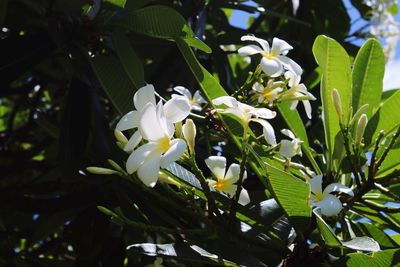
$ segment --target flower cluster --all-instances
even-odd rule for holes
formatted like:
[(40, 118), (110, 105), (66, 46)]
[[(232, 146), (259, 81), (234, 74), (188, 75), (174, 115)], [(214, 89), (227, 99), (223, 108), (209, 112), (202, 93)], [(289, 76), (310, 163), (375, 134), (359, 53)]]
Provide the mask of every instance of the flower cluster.
[[(161, 101), (156, 104), (155, 91), (153, 85), (146, 85), (138, 90), (135, 94), (133, 101), (136, 109), (124, 115), (118, 123), (116, 129), (118, 136), (123, 136), (121, 132), (132, 129), (137, 129), (127, 142), (124, 143), (124, 137), (118, 139), (124, 144), (123, 149), (130, 153), (126, 165), (127, 172), (131, 174), (135, 172), (141, 181), (148, 186), (154, 186), (158, 178), (160, 167), (164, 168), (177, 160), (183, 155), (186, 150), (186, 144), (184, 140), (178, 138), (174, 138), (175, 128), (174, 124), (183, 121), (189, 114), (191, 106), (188, 100), (182, 97), (175, 97), (163, 104)], [(135, 148), (143, 141), (145, 141), (142, 146)]]

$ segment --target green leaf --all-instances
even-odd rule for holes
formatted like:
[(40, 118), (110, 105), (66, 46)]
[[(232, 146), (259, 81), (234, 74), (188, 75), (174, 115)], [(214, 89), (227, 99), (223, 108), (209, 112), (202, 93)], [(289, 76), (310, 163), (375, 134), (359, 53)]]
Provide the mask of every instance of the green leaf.
[(398, 266), (400, 254), (400, 249), (392, 249), (388, 250), (385, 250), (372, 253), (368, 255), (360, 253), (352, 253), (345, 255), (342, 259), (335, 263), (335, 266), (340, 266), (357, 267), (361, 266), (366, 267), (387, 267)]
[(377, 175), (381, 176), (390, 173), (396, 169), (399, 169), (400, 163), (399, 159), (400, 157), (400, 148), (396, 148), (398, 149), (391, 149), (387, 155), (385, 159), (379, 169), (377, 173)]
[(211, 102), (215, 98), (227, 95), (226, 91), (224, 89), (212, 75), (200, 64), (195, 55), (189, 46), (184, 41), (182, 38), (176, 38), (175, 41), (186, 62), (194, 75), (207, 99)]
[(330, 247), (339, 248), (343, 248), (343, 247), (361, 251), (379, 251), (380, 249), (379, 244), (375, 240), (371, 238), (366, 236), (360, 237), (356, 237), (348, 241), (341, 241), (336, 235), (333, 230), (322, 218), (316, 208), (313, 212), (316, 217), (317, 225), (322, 237), (324, 240), (326, 245)]
[(399, 126), (400, 122), (400, 91), (397, 91), (383, 103), (379, 109), (372, 117), (369, 121), (367, 126), (365, 130), (364, 139), (366, 144), (371, 144), (371, 142), (374, 142), (379, 132), (383, 130), (388, 133), (392, 131)]
[(117, 23), (119, 25), (137, 33), (155, 38), (159, 38), (163, 39), (172, 40), (179, 37), (183, 39), (188, 44), (205, 52), (210, 54), (211, 50), (207, 45), (197, 38), (180, 13), (173, 9), (165, 6), (157, 5), (146, 7), (141, 9), (127, 12)]
[(283, 102), (277, 105), (279, 111), (286, 123), (289, 128), (294, 134), (298, 138), (299, 138), (303, 141), (302, 148), (305, 154), (312, 164), (315, 170), (318, 174), (322, 173), (311, 152), (309, 147), (309, 143), (307, 134), (303, 123), (299, 114), (297, 110), (290, 110), (290, 102)]
[(316, 220), (319, 231), (326, 245), (332, 247), (341, 247), (342, 245), (341, 241), (339, 239), (336, 235), (333, 230), (322, 218), (316, 210), (313, 210), (314, 215), (316, 216)]
[(108, 3), (121, 8), (124, 8), (126, 3), (126, 0), (104, 0), (105, 3)]
[(131, 82), (121, 65), (115, 57), (103, 55), (99, 55), (90, 61), (91, 66), (101, 85), (103, 89), (113, 104), (120, 114), (124, 114), (128, 112), (132, 109), (132, 100), (133, 94), (135, 87)]
[(352, 224), (352, 228), (355, 234), (358, 235), (363, 235), (372, 237), (372, 238), (378, 242), (381, 247), (388, 248), (396, 248), (398, 245), (382, 230), (373, 224), (369, 223), (359, 222), (360, 223), (356, 223)]
[(117, 53), (119, 59), (124, 69), (131, 81), (134, 86), (138, 89), (145, 85), (144, 78), (144, 72), (142, 64), (135, 52), (130, 44), (129, 40), (125, 34), (121, 32), (115, 32), (112, 36), (114, 46)]
[(369, 39), (361, 48), (358, 53), (354, 62), (354, 65), (352, 73), (352, 104), (354, 112), (358, 110), (363, 104), (369, 104), (369, 108), (366, 114), (369, 119), (373, 112), (379, 105), (382, 93), (384, 72), (385, 68), (385, 58), (382, 47), (378, 41), (374, 39)]
[(324, 118), (323, 118), (326, 142), (328, 150), (328, 170), (332, 170), (333, 158), (333, 152), (335, 144), (335, 136), (340, 132), (339, 118), (336, 112), (332, 98), (332, 90), (337, 89), (341, 97), (342, 107), (344, 118), (348, 117), (351, 95), (351, 83), (350, 60), (348, 55), (345, 50), (337, 41), (322, 35), (319, 35), (315, 41), (312, 50), (315, 58), (322, 71), (321, 90), (321, 94)]

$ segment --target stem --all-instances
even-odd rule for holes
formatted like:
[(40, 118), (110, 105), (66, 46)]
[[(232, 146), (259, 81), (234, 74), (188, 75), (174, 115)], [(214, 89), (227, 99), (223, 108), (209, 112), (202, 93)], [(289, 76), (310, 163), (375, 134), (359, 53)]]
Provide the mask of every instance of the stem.
[(385, 159), (391, 149), (394, 145), (396, 141), (400, 134), (400, 127), (399, 127), (396, 132), (397, 133), (393, 134), (390, 144), (386, 148), (383, 153), (381, 157), (379, 159), (374, 165), (373, 167), (374, 173), (378, 171), (381, 165)]
[(195, 156), (193, 155), (192, 155), (189, 160), (191, 164), (191, 168), (193, 172), (199, 181), (200, 183), (207, 200), (210, 213), (209, 215), (212, 216), (215, 214), (217, 217), (221, 216), (221, 215), (215, 203), (215, 200), (212, 194), (209, 186), (204, 175), (198, 166), (195, 160)]
[(233, 222), (236, 216), (237, 207), (239, 198), (240, 197), (240, 193), (242, 189), (242, 185), (245, 171), (245, 167), (247, 159), (247, 153), (248, 133), (248, 125), (244, 125), (243, 139), (242, 146), (242, 159), (240, 165), (240, 172), (236, 190), (234, 197), (232, 200), (229, 213), (230, 215), (230, 221)]
[(344, 147), (345, 145), (346, 154), (349, 159), (352, 172), (354, 176), (354, 178), (358, 188), (362, 187), (361, 186), (360, 178), (357, 171), (355, 167), (355, 165), (351, 157), (350, 144), (349, 146), (348, 133), (347, 128), (343, 128), (343, 126), (344, 125), (340, 124), (341, 131), (344, 139)]
[(368, 179), (369, 181), (374, 179), (375, 173), (375, 168), (376, 156), (379, 149), (379, 145), (381, 141), (384, 136), (385, 132), (384, 131), (380, 131), (378, 136), (375, 141), (375, 144), (373, 152), (371, 157), (371, 161), (369, 167)]
[(261, 69), (260, 65), (258, 65), (254, 73), (250, 73), (250, 74), (246, 80), (246, 81), (243, 86), (241, 86), (238, 90), (234, 92), (232, 96), (235, 97), (236, 97), (241, 94), (246, 90), (252, 86), (255, 81), (259, 76), (261, 72), (262, 69)]

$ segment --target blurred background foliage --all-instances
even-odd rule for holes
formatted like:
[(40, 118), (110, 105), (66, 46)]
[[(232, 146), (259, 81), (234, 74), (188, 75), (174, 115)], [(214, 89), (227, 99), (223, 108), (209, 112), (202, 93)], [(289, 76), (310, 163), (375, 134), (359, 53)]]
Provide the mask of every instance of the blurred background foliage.
[[(194, 227), (200, 223), (194, 218), (174, 216), (178, 211), (172, 206), (164, 203), (147, 190), (112, 176), (95, 176), (84, 173), (85, 167), (106, 165), (109, 157), (122, 163), (125, 156), (116, 146), (112, 132), (120, 115), (130, 110), (134, 91), (146, 83), (152, 83), (163, 97), (171, 94), (170, 88), (181, 84), (194, 91), (198, 85), (171, 37), (157, 38), (145, 30), (147, 21), (131, 14), (158, 4), (158, 9), (153, 15), (162, 23), (174, 20), (160, 5), (172, 8), (182, 16), (195, 35), (212, 49), (211, 55), (195, 48), (196, 56), (204, 67), (217, 78), (228, 93), (234, 92), (245, 81), (248, 71), (255, 68), (235, 54), (241, 36), (251, 33), (268, 40), (277, 37), (285, 40), (295, 48), (289, 55), (305, 69), (303, 77), (309, 89), (319, 98), (317, 88), (319, 75), (311, 48), (317, 34), (325, 34), (338, 40), (353, 57), (359, 48), (344, 40), (365, 37), (361, 32), (350, 32), (350, 16), (341, 0), (319, 1), (299, 1), (299, 7), (293, 6), (296, 1), (258, 0), (249, 6), (246, 1), (205, 0), (2, 0), (0, 6), (0, 59), (0, 266), (143, 266), (154, 261), (153, 257), (141, 256), (133, 251), (127, 251), (126, 246), (133, 243), (172, 241), (169, 235), (159, 235), (134, 228), (120, 228), (98, 211), (97, 206), (118, 207), (131, 219), (161, 226), (169, 225)], [(249, 19), (247, 30), (230, 25), (230, 15), (238, 10), (256, 14)], [(314, 108), (313, 120), (305, 126), (316, 136), (323, 136), (318, 108)], [(259, 181), (250, 177), (244, 185), (260, 195), (265, 194)], [(198, 158), (205, 158), (209, 136), (205, 132), (198, 145)], [(367, 20), (369, 8), (360, 0), (352, 0), (352, 4)], [(157, 186), (156, 190), (161, 193), (167, 188)], [(240, 152), (232, 150), (232, 158)], [(117, 100), (119, 109), (113, 108)], [(185, 205), (195, 205), (188, 200)], [(167, 262), (173, 266), (179, 263)]]

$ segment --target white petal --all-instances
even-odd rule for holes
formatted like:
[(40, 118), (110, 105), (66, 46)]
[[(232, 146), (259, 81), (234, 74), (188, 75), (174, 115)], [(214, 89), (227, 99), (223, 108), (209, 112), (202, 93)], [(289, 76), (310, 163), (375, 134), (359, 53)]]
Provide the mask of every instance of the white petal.
[(270, 123), (262, 119), (253, 119), (251, 120), (260, 123), (263, 127), (263, 134), (266, 141), (271, 145), (276, 145), (276, 139), (275, 135), (274, 130)]
[(262, 50), (259, 46), (253, 45), (246, 45), (248, 46), (241, 47), (238, 51), (239, 55), (242, 56), (249, 56), (251, 55), (263, 53), (263, 48)]
[(297, 100), (293, 100), (292, 102), (291, 100), (290, 106), (290, 110), (294, 110), (297, 106), (299, 101)]
[[(159, 123), (160, 123), (161, 129), (170, 139), (172, 137), (175, 131), (175, 128), (173, 122), (169, 121), (166, 116), (164, 111), (164, 107), (162, 101), (160, 100), (157, 106), (156, 111)], [(183, 97), (180, 98), (183, 99)]]
[(186, 88), (182, 86), (177, 86), (173, 88), (173, 90), (179, 93), (184, 96), (188, 99), (192, 99), (192, 95), (190, 91)]
[[(225, 176), (224, 179), (232, 179), (232, 183), (234, 183), (238, 181), (239, 180), (240, 172), (240, 167), (239, 165), (234, 163), (235, 164), (231, 164), (227, 171)], [(245, 180), (245, 175), (244, 178)]]
[(324, 189), (323, 194), (323, 195), (327, 195), (332, 192), (339, 192), (344, 193), (350, 196), (354, 196), (352, 189), (348, 188), (349, 187), (343, 185), (339, 183), (331, 183)]
[(138, 111), (134, 110), (135, 111), (131, 111), (124, 115), (117, 124), (116, 127), (116, 129), (120, 131), (124, 131), (130, 129), (132, 129), (138, 127), (139, 123), (140, 114)]
[(309, 180), (309, 183), (311, 188), (311, 192), (312, 192), (316, 195), (322, 195), (322, 182), (323, 176), (321, 175), (317, 175), (315, 176)]
[(197, 90), (194, 95), (193, 98), (195, 101), (196, 99), (196, 103), (201, 104), (206, 104), (207, 102), (203, 97), (200, 92), (200, 91)]
[(160, 168), (161, 155), (158, 153), (153, 153), (147, 157), (145, 161), (138, 169), (137, 174), (139, 178), (146, 186), (153, 187), (156, 183), (157, 182)]
[(270, 52), (270, 48), (269, 44), (266, 40), (259, 38), (256, 37), (251, 35), (241, 36), (241, 41), (254, 41), (259, 43), (263, 50), (269, 53)]
[(160, 123), (160, 120), (158, 115), (156, 111), (156, 107), (153, 105), (149, 103), (144, 107), (140, 121), (139, 129), (143, 138), (150, 141), (155, 141), (160, 139), (166, 136), (165, 129)]
[(186, 150), (186, 144), (184, 140), (180, 139), (175, 139), (170, 142), (170, 147), (168, 151), (161, 157), (161, 167), (164, 168), (168, 167), (170, 164), (180, 159)]
[(312, 110), (310, 102), (307, 100), (302, 100), (306, 113), (308, 118), (311, 119), (312, 117)]
[(272, 77), (277, 77), (281, 75), (283, 71), (283, 68), (281, 63), (277, 60), (273, 58), (274, 59), (268, 59), (264, 57), (261, 60), (260, 64), (265, 74), (266, 73), (268, 75)]
[(281, 140), (281, 146), (280, 144), (279, 154), (283, 156), (283, 157), (290, 158), (296, 155), (296, 154), (293, 150), (293, 145), (292, 141), (291, 141), (284, 139), (285, 140)]
[(142, 87), (135, 93), (134, 98), (134, 105), (137, 110), (140, 111), (144, 108), (147, 103), (151, 103), (154, 105), (156, 105), (155, 94), (155, 90), (153, 85), (149, 84), (147, 85)]
[(142, 139), (142, 137), (140, 133), (140, 131), (136, 131), (130, 138), (127, 144), (125, 145), (124, 150), (124, 151), (129, 152), (133, 151), (135, 147), (139, 144)]
[(270, 110), (266, 108), (257, 108), (253, 110), (255, 111), (249, 112), (252, 114), (260, 118), (267, 119), (271, 119), (276, 117), (276, 112)]
[(250, 198), (247, 190), (243, 188), (242, 189), (240, 192), (238, 203), (244, 206), (250, 203)]
[(271, 52), (276, 54), (277, 55), (286, 55), (289, 50), (293, 49), (294, 48), (285, 41), (281, 39), (274, 37), (272, 43), (272, 47)]
[(342, 204), (338, 198), (330, 194), (329, 194), (325, 196), (322, 201), (316, 202), (315, 205), (320, 208), (321, 208), (321, 213), (326, 216), (329, 217), (337, 215), (342, 209)]
[(213, 174), (217, 179), (224, 179), (225, 175), (226, 163), (226, 158), (221, 156), (209, 156), (205, 161), (206, 164)]
[(295, 139), (295, 134), (294, 136), (293, 132), (288, 129), (282, 129), (281, 132), (283, 134), (291, 138), (291, 139)]
[(302, 74), (302, 69), (296, 62), (289, 58), (285, 56), (278, 56), (278, 58), (284, 67), (285, 67), (290, 71), (294, 72), (295, 74), (300, 75)]
[(264, 91), (264, 87), (265, 89), (264, 85), (261, 84), (257, 82), (255, 82), (252, 87), (252, 89), (256, 91), (256, 92), (263, 93)]
[(165, 103), (164, 108), (164, 112), (166, 117), (169, 122), (175, 123), (183, 120), (189, 115), (191, 107), (190, 106), (188, 99), (181, 97), (177, 97), (171, 99)]
[(219, 97), (211, 101), (215, 105), (220, 105), (224, 104), (229, 107), (237, 106), (238, 105), (238, 101), (233, 97), (229, 96), (221, 96), (223, 97)]
[(128, 173), (131, 174), (137, 170), (141, 164), (145, 161), (147, 156), (156, 150), (156, 144), (154, 143), (148, 143), (144, 145), (143, 145), (134, 151), (133, 152), (128, 158), (126, 164), (126, 168)]

